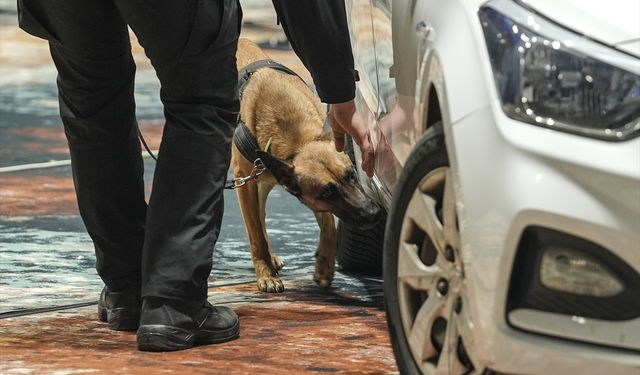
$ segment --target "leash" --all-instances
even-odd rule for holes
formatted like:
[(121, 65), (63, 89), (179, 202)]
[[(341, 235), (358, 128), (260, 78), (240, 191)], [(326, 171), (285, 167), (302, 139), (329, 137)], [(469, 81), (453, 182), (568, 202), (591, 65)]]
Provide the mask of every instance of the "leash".
[(144, 138), (139, 126), (136, 121), (136, 127), (138, 134), (139, 138), (144, 146), (144, 147), (151, 158), (157, 162), (157, 158), (151, 150), (147, 144)]
[(234, 178), (230, 180), (225, 183), (225, 189), (230, 189), (234, 190), (245, 185), (248, 181), (255, 180), (266, 171), (266, 167), (265, 167), (260, 158), (254, 159), (254, 165), (252, 170), (250, 174), (246, 177)]
[[(4, 312), (0, 312), (0, 320), (25, 316), (34, 315), (58, 311), (74, 309), (95, 305), (99, 303), (97, 301), (88, 301), (61, 305), (57, 305), (35, 308), (21, 308), (14, 310)], [(215, 288), (242, 285), (255, 283), (255, 279), (245, 280), (239, 280), (224, 282), (208, 282), (208, 288)]]
[[(260, 159), (256, 157), (254, 160), (254, 164), (253, 168), (251, 172), (248, 176), (235, 178), (225, 181), (224, 189), (229, 189), (234, 190), (245, 185), (248, 181), (255, 180), (266, 171), (266, 168)], [(139, 128), (138, 129), (138, 135), (148, 154), (153, 160), (157, 162), (157, 158), (151, 150), (147, 144)], [(67, 165), (71, 163), (65, 163), (60, 165)], [(0, 172), (4, 172), (2, 169)]]

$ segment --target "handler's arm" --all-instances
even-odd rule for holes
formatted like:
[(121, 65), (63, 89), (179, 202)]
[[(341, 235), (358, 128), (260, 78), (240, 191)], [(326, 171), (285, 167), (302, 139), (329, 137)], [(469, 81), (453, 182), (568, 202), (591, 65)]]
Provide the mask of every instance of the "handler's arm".
[(310, 73), (315, 83), (318, 94), (322, 101), (330, 104), (347, 102), (355, 97), (355, 72), (352, 52), (346, 17), (344, 0), (273, 0), (274, 6), (287, 37), (294, 50)]
[(346, 133), (351, 135), (361, 151), (363, 160), (362, 167), (369, 177), (373, 176), (374, 153), (367, 126), (356, 110), (354, 100), (356, 75), (346, 17), (344, 0), (272, 0), (287, 37), (294, 50), (312, 76), (319, 96), (323, 102), (328, 103), (330, 111), (328, 115), (331, 121), (337, 151), (343, 151)]

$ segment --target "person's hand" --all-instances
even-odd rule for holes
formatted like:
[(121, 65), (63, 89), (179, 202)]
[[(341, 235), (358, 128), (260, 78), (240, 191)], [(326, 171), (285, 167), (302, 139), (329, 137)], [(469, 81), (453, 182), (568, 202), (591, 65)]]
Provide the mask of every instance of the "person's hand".
[(375, 160), (374, 149), (370, 139), (370, 134), (369, 130), (361, 116), (356, 110), (354, 99), (344, 103), (330, 104), (328, 116), (330, 117), (333, 134), (336, 150), (340, 152), (344, 150), (346, 133), (351, 136), (360, 149), (362, 156), (362, 168), (369, 178), (373, 176), (374, 158)]

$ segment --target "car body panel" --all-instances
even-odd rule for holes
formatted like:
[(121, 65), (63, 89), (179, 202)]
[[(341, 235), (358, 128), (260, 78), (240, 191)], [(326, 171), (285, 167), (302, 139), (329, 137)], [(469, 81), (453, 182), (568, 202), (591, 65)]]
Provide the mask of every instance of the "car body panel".
[[(384, 193), (390, 197), (403, 165), (413, 146), (422, 135), (423, 129), (415, 120), (416, 116), (415, 83), (415, 78), (410, 78), (406, 81), (399, 81), (396, 71), (415, 71), (415, 59), (396, 59), (394, 64), (393, 54), (394, 50), (394, 44), (403, 45), (404, 40), (393, 40), (392, 33), (391, 2), (386, 0), (373, 0), (372, 16), (377, 62), (377, 69), (379, 97), (379, 106), (376, 115), (376, 124), (374, 137), (376, 149), (376, 157), (375, 170), (382, 183)], [(415, 39), (415, 33), (404, 34), (409, 37), (409, 46)], [(397, 11), (396, 16), (403, 13)]]
[(358, 90), (364, 100), (363, 104), (374, 114), (378, 106), (378, 88), (374, 42), (374, 38), (371, 20), (371, 0), (354, 0), (349, 2), (347, 9), (347, 17), (351, 20), (349, 21), (351, 41), (354, 58), (355, 68), (359, 73)]
[[(402, 1), (393, 3), (392, 24), (393, 30), (389, 30), (389, 13), (388, 2), (375, 0), (373, 4), (373, 13), (376, 54), (378, 61), (378, 76), (380, 99), (374, 128), (377, 155), (376, 160), (376, 173), (383, 183), (385, 192), (392, 192), (399, 173), (415, 143), (425, 131), (427, 122), (425, 108), (428, 99), (431, 76), (451, 74), (447, 72), (435, 72), (430, 70), (428, 63), (440, 45), (457, 45), (456, 49), (446, 49), (446, 54), (435, 56), (441, 62), (438, 66), (464, 76), (451, 84), (456, 85), (453, 90), (465, 94), (443, 98), (447, 102), (442, 104), (443, 110), (455, 116), (449, 120), (453, 122), (488, 103), (489, 98), (483, 89), (485, 77), (479, 74), (481, 67), (474, 64), (473, 60), (480, 61), (479, 55), (469, 61), (460, 61), (457, 49), (477, 54), (478, 46), (474, 44), (473, 32), (470, 28), (471, 21), (478, 17), (459, 1), (447, 1), (429, 0), (418, 2)], [(453, 16), (445, 22), (440, 19), (431, 19), (427, 16), (435, 12), (445, 12)], [(429, 30), (428, 35), (418, 35), (421, 23)], [(393, 54), (403, 57), (392, 61), (384, 60)], [(400, 22), (405, 18), (410, 18), (411, 22)]]
[[(471, 270), (503, 269), (503, 274), (481, 272), (469, 276), (468, 286), (476, 297), (471, 303), (471, 315), (476, 317), (475, 336), (483, 337), (482, 344), (468, 350), (476, 352), (489, 363), (504, 349), (499, 343), (500, 327), (507, 332), (504, 310), (510, 274), (518, 239), (525, 227), (531, 225), (550, 226), (596, 242), (613, 251), (640, 273), (640, 260), (637, 250), (640, 239), (637, 229), (640, 225), (640, 157), (640, 139), (633, 140), (620, 145), (556, 132), (508, 119), (501, 110), (483, 37), (475, 8), (463, 1), (425, 1), (424, 16), (437, 15), (427, 19), (434, 29), (433, 45), (428, 48), (426, 61), (440, 61), (424, 68), (426, 77), (437, 77), (442, 81), (426, 80), (425, 84), (435, 84), (446, 88), (446, 95), (440, 95), (440, 105), (446, 109), (445, 131), (454, 177), (460, 217), (464, 218), (460, 225), (464, 256)], [(469, 40), (464, 60), (456, 55), (461, 43), (456, 44), (456, 48), (447, 48), (452, 41), (437, 38), (443, 33)], [(623, 373), (638, 365), (637, 361), (628, 361), (617, 370)], [(456, 19), (463, 23), (463, 13), (469, 22), (469, 27), (456, 27)], [(566, 371), (550, 368), (535, 373), (556, 373)], [(461, 98), (473, 98), (474, 106), (459, 102)], [(497, 363), (509, 363), (509, 356), (501, 356)], [(514, 227), (514, 219), (523, 220), (520, 227)], [(497, 337), (492, 344), (490, 337)]]
[[(596, 0), (566, 0), (562, 1), (552, 0), (523, 0), (522, 2), (549, 18), (570, 29), (611, 46), (632, 40), (640, 39), (640, 2), (632, 0), (610, 0), (606, 1)], [(622, 13), (620, 9), (626, 9)]]
[[(373, 135), (372, 142), (377, 145), (379, 139), (375, 138), (377, 125), (375, 115), (378, 109), (378, 82), (376, 64), (373, 27), (372, 22), (371, 0), (350, 0), (345, 3), (353, 52), (355, 68), (359, 74), (359, 79), (356, 83), (357, 90), (355, 99), (357, 111)], [(388, 204), (390, 193), (382, 193), (386, 190), (379, 177), (375, 176), (371, 179), (360, 169), (358, 169), (359, 178), (363, 187), (368, 195), (373, 197), (379, 202)], [(362, 158), (358, 147), (353, 148), (357, 166), (361, 164)]]
[[(484, 359), (499, 356), (505, 350), (499, 343), (499, 335), (511, 329), (506, 326), (505, 311), (509, 282), (519, 240), (525, 228), (531, 226), (549, 227), (595, 242), (610, 250), (640, 273), (640, 261), (635, 244), (640, 243), (639, 232), (633, 228), (640, 228), (640, 191), (638, 187), (637, 167), (629, 164), (626, 171), (614, 172), (585, 165), (576, 165), (574, 158), (590, 142), (595, 154), (611, 152), (611, 144), (551, 131), (519, 123), (488, 107), (464, 119), (453, 127), (453, 136), (459, 144), (472, 144), (482, 138), (484, 146), (467, 149), (459, 147), (456, 168), (463, 188), (458, 207), (462, 209), (462, 254), (467, 271), (467, 287), (475, 299), (470, 302), (471, 314), (475, 319), (475, 335), (483, 338), (482, 344), (476, 348)], [(631, 154), (640, 152), (640, 140), (635, 140), (613, 155), (623, 160)], [(558, 143), (567, 152), (558, 156)], [(506, 127), (506, 137), (500, 132), (500, 127)], [(510, 359), (506, 357), (496, 362), (502, 363)], [(580, 325), (567, 319), (566, 324)], [(611, 331), (621, 330), (612, 324)]]
[(637, 57), (640, 57), (640, 39), (630, 41), (626, 42), (617, 44), (616, 46), (619, 50), (624, 51)]

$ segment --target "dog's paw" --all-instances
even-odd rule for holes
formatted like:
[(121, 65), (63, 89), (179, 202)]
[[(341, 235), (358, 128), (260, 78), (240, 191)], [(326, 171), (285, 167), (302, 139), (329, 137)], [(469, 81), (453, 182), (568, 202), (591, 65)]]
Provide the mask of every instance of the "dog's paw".
[(262, 277), (257, 279), (257, 285), (259, 290), (263, 292), (278, 293), (284, 291), (284, 287), (282, 282), (279, 278), (270, 276), (271, 277)]
[(280, 257), (276, 255), (273, 255), (271, 259), (272, 261), (272, 263), (276, 270), (280, 270), (283, 268), (284, 264)]
[(320, 275), (318, 273), (314, 274), (314, 281), (320, 288), (324, 289), (328, 289), (331, 285), (333, 277), (333, 275)]
[(335, 261), (333, 257), (328, 257), (319, 255), (320, 251), (316, 252), (316, 260), (314, 276), (314, 280), (317, 285), (321, 288), (325, 289), (330, 287), (334, 277), (335, 269)]

